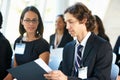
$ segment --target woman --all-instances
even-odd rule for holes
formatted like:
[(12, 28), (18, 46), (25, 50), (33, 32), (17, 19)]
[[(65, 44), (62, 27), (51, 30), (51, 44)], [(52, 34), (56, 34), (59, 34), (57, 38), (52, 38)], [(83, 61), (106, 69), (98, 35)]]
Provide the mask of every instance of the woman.
[(67, 28), (66, 30), (66, 25), (62, 14), (57, 16), (55, 24), (56, 28), (55, 33), (50, 36), (50, 46), (53, 48), (58, 48), (63, 47), (69, 42), (73, 40), (73, 39), (68, 32)]
[(27, 63), (36, 59), (41, 58), (47, 65), (49, 61), (49, 46), (48, 42), (44, 39), (43, 40), (42, 34), (43, 36), (43, 24), (42, 19), (38, 10), (38, 9), (33, 6), (29, 6), (24, 9), (20, 18), (20, 22), (19, 27), (20, 36), (15, 40), (14, 47), (15, 52), (14, 61), (14, 67), (16, 67), (23, 64)]
[(109, 42), (110, 42), (109, 38), (105, 33), (104, 25), (103, 24), (101, 19), (96, 15), (94, 15), (95, 21), (95, 27), (93, 31), (95, 34), (101, 37)]
[[(16, 40), (14, 46), (15, 51), (14, 66), (15, 67), (22, 64), (29, 62), (36, 59), (40, 57), (41, 58), (47, 63), (45, 64), (48, 64), (49, 58), (49, 45), (45, 39), (44, 40), (42, 36), (43, 34), (43, 24), (39, 11), (33, 6), (28, 6), (30, 7), (26, 7), (23, 11), (21, 16), (20, 19), (19, 31), (21, 35)], [(17, 46), (21, 45), (22, 42), (23, 44), (22, 43), (23, 49), (23, 53), (22, 51), (18, 53), (17, 53), (18, 51), (16, 50), (20, 47)]]

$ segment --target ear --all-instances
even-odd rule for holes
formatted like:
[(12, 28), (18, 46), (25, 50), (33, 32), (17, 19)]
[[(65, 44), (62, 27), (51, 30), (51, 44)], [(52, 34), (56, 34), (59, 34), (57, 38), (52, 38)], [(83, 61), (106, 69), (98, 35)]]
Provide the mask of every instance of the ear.
[(84, 24), (87, 22), (87, 18), (84, 18), (82, 21), (83, 25)]

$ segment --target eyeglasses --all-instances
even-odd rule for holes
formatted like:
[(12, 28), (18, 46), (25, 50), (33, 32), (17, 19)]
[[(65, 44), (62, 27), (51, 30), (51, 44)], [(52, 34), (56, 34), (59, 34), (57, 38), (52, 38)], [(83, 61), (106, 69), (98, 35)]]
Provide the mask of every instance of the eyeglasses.
[(31, 20), (27, 19), (22, 21), (24, 21), (24, 22), (28, 24), (32, 22), (34, 24), (38, 23), (38, 20), (36, 19)]

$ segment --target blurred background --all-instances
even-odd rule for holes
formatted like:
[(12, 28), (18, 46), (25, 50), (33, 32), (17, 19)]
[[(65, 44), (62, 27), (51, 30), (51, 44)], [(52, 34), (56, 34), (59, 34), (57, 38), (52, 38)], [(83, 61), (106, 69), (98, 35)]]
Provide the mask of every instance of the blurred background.
[(56, 15), (61, 14), (63, 14), (65, 9), (69, 6), (77, 2), (82, 2), (93, 12), (91, 13), (97, 15), (102, 19), (105, 29), (106, 33), (110, 39), (110, 42), (113, 48), (114, 46), (118, 36), (120, 35), (120, 0), (0, 0), (0, 11), (1, 11), (3, 15), (3, 19), (4, 19), (1, 31), (6, 37), (10, 42), (13, 47), (14, 40), (19, 36), (19, 32), (18, 28), (20, 16), (23, 9), (27, 6), (32, 5), (36, 6), (39, 10), (41, 14), (43, 20), (44, 26), (44, 32), (43, 36), (49, 43), (49, 39), (50, 35), (54, 33), (55, 29), (55, 19)]

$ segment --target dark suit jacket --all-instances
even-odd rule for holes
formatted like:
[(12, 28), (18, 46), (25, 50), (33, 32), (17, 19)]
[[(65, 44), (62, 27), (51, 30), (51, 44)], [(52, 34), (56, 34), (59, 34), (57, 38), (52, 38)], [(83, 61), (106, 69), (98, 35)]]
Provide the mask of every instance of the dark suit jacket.
[(12, 52), (12, 49), (9, 42), (2, 34), (1, 32), (0, 35), (0, 80), (3, 80), (4, 78), (8, 73), (6, 70), (10, 68), (11, 68)]
[[(113, 50), (116, 55), (116, 63), (119, 67), (120, 69), (120, 61), (119, 63), (120, 57), (119, 51), (120, 43), (120, 36), (119, 36), (115, 44), (114, 50)], [(120, 76), (120, 72), (119, 70), (119, 74)]]
[[(67, 34), (64, 34), (59, 45), (58, 44), (58, 48), (63, 47), (69, 42), (73, 40), (73, 36), (72, 38), (71, 35), (69, 33), (65, 33)], [(50, 36), (50, 46), (53, 46), (54, 49), (55, 36), (55, 34), (54, 34)]]
[[(83, 66), (88, 66), (87, 80), (110, 80), (111, 67), (112, 61), (112, 50), (111, 46), (108, 41), (103, 40), (102, 38), (98, 37), (94, 34), (92, 33), (88, 40), (87, 41), (83, 57)], [(73, 77), (71, 76), (74, 68), (74, 57), (75, 47), (76, 41), (73, 41), (69, 43), (64, 47), (63, 54), (63, 60), (60, 65), (60, 68), (59, 68), (65, 75), (69, 76), (68, 79), (69, 80), (82, 80), (82, 79), (75, 77)]]

